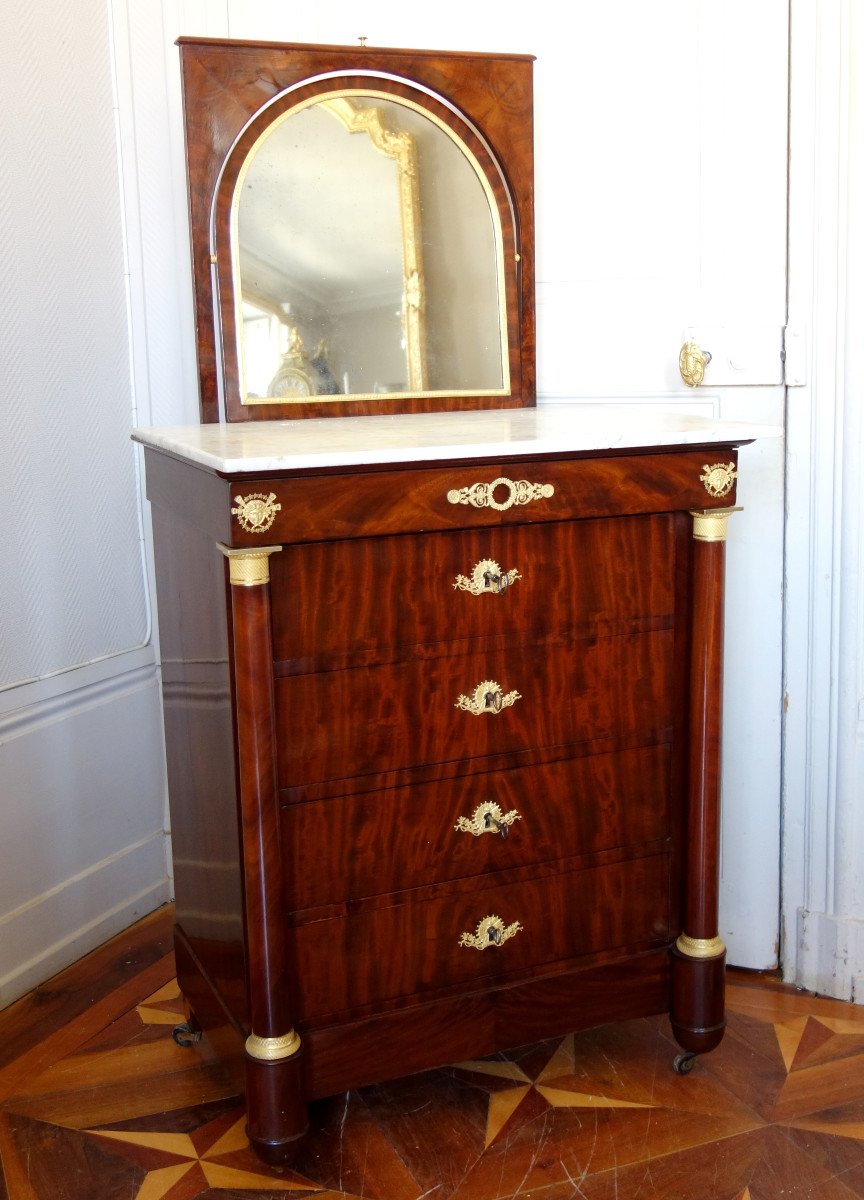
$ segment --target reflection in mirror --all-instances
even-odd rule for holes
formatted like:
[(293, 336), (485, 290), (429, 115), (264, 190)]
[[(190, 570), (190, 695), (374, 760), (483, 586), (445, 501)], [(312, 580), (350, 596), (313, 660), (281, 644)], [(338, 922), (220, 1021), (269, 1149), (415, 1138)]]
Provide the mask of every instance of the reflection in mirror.
[(503, 394), (509, 387), (501, 228), (497, 209), (479, 165), (454, 133), (409, 102), (365, 91), (325, 95), (279, 115), (253, 146), (238, 177), (232, 208), (232, 241), (242, 395), (245, 404), (299, 401), (308, 397), (413, 396), (445, 391), (455, 394)]

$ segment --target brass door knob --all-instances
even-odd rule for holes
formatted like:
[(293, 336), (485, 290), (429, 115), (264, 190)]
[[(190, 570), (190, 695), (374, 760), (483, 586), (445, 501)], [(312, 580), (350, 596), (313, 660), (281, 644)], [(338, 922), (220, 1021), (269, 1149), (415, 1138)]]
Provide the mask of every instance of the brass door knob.
[(684, 343), (681, 348), (679, 355), (679, 370), (683, 381), (690, 387), (697, 387), (703, 383), (705, 369), (711, 360), (711, 352), (703, 351), (696, 342), (691, 340)]

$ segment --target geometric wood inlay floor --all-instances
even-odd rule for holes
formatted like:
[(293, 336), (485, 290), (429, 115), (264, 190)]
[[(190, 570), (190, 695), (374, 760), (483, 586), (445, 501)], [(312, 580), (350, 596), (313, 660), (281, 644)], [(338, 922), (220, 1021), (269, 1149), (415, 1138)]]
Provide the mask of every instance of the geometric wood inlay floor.
[(314, 1130), (290, 1171), (268, 1169), (248, 1150), (242, 1106), (205, 1043), (191, 1050), (175, 1046), (170, 1031), (182, 1019), (170, 950), (170, 910), (163, 910), (0, 1015), (0, 1198), (6, 1200), (251, 1200), (291, 1196), (338, 1200), (653, 1200), (847, 1200), (864, 1197), (864, 1008), (803, 994), (763, 977), (730, 971), (725, 1041), (683, 1078), (672, 1071), (674, 1045), (665, 1016), (612, 1025), (338, 1096), (313, 1106)]

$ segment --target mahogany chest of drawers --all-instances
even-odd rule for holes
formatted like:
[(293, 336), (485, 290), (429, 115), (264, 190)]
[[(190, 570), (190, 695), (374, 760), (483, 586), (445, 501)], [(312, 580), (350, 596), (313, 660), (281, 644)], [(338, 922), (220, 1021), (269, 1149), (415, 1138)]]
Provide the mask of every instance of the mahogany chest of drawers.
[(150, 438), (146, 467), (153, 510), (176, 893), (178, 973), (193, 1017), (236, 1071), (247, 1098), (250, 1138), (264, 1158), (283, 1161), (306, 1127), (306, 1101), (356, 1086), (611, 1020), (667, 1011), (688, 1058), (717, 1044), (723, 1027), (723, 947), (717, 935), (717, 820), (724, 534), (735, 491), (736, 440), (714, 433), (703, 444), (478, 457), (445, 461), (254, 469), (214, 467)]

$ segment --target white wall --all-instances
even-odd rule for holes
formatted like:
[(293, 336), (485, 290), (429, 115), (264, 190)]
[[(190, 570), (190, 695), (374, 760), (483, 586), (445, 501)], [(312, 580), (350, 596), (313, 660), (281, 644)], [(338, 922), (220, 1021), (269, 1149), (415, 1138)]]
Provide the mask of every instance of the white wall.
[[(422, 11), (391, 0), (373, 0), (359, 15), (355, 4), (270, 0), (163, 0), (162, 6), (107, 0), (37, 0), (14, 11), (0, 50), (5, 121), (0, 201), (6, 283), (1, 296), (3, 349), (0, 520), (0, 1005), (167, 897), (161, 735), (142, 543), (147, 537), (128, 427), (198, 420), (175, 36), (185, 34), (351, 43), (360, 34), (380, 44), (537, 53), (538, 378), (544, 395), (636, 394), (717, 413), (728, 403), (721, 388), (687, 397), (673, 373), (682, 324), (725, 319), (724, 306), (734, 305), (777, 330), (785, 315), (777, 299), (786, 243), (774, 184), (762, 186), (766, 158), (779, 161), (765, 180), (781, 178), (786, 144), (772, 135), (785, 95), (772, 85), (766, 102), (747, 108), (740, 83), (786, 18), (782, 0), (756, 8), (747, 0), (666, 0), (660, 7), (628, 0), (569, 9), (565, 28), (557, 6), (532, 10), (505, 0), (494, 9), (448, 1)], [(812, 388), (795, 431), (789, 479), (805, 489), (789, 502), (796, 550), (790, 560), (788, 665), (792, 734), (787, 741), (786, 962), (795, 970), (798, 916), (816, 911), (846, 935), (860, 930), (864, 873), (861, 866), (861, 651), (859, 426), (856, 422), (860, 369), (833, 316), (840, 295), (849, 320), (861, 321), (860, 246), (846, 225), (823, 242), (820, 305), (808, 301), (804, 318), (820, 313), (811, 346)], [(770, 791), (773, 768), (753, 774), (765, 750), (777, 745), (779, 668), (748, 677), (745, 663), (742, 686), (758, 693), (767, 735), (748, 738), (739, 771), (740, 787)], [(848, 45), (856, 0), (793, 0), (793, 47), (814, 44), (814, 11), (822, 8), (821, 45)], [(861, 199), (849, 144), (832, 167), (845, 212)], [(744, 825), (733, 848), (758, 870), (761, 853), (776, 903), (776, 863)], [(821, 153), (860, 128), (860, 94), (826, 133)], [(707, 259), (692, 248), (710, 220), (727, 229), (726, 243)], [(739, 606), (777, 604), (773, 563), (755, 600), (745, 587)], [(724, 180), (735, 165), (755, 185), (721, 203)], [(814, 65), (827, 104), (837, 62)], [(756, 420), (765, 388), (735, 393)], [(695, 169), (701, 180), (698, 213), (688, 197)], [(661, 84), (674, 68), (687, 96)], [(816, 82), (797, 101), (817, 111)], [(735, 164), (736, 147), (753, 132), (747, 157)], [(804, 194), (824, 173), (792, 182)], [(850, 941), (832, 936), (832, 962)], [(851, 89), (851, 65), (846, 62), (841, 87)], [(821, 145), (804, 131), (798, 148)], [(859, 938), (854, 972), (863, 972)]]
[(0, 54), (3, 125), (0, 219), (3, 271), (0, 310), (2, 432), (0, 438), (0, 1008), (168, 897), (164, 792), (158, 688), (144, 568), (142, 519), (136, 460), (128, 435), (133, 419), (124, 246), (108, 16), (101, 0), (36, 0), (7, 12)]

